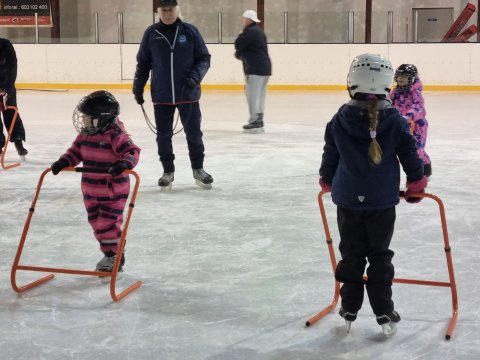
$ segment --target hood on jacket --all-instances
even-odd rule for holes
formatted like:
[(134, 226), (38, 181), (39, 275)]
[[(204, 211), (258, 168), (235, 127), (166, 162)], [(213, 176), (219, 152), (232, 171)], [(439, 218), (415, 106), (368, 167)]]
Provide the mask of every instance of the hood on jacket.
[[(370, 130), (369, 128), (370, 118), (368, 109), (370, 102), (357, 100), (352, 99), (341, 107), (338, 112), (338, 123), (350, 136), (361, 139), (370, 139)], [(385, 119), (386, 119), (393, 115), (398, 115), (398, 111), (392, 107), (390, 100), (385, 99), (377, 101), (378, 123), (376, 130), (377, 134), (381, 134), (387, 126)]]

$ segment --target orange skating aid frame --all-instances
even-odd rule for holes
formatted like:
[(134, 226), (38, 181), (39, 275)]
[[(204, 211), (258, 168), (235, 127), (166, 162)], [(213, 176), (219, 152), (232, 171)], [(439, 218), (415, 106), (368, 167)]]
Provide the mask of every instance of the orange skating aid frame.
[[(118, 294), (115, 287), (117, 275), (121, 259), (121, 256), (117, 256), (112, 273), (107, 272), (89, 271), (70, 269), (41, 267), (33, 266), (19, 265), (20, 258), (22, 253), (29, 228), (32, 217), (35, 210), (35, 207), (45, 175), (52, 170), (49, 168), (44, 170), (39, 179), (37, 187), (22, 234), (11, 272), (11, 285), (15, 292), (22, 293), (55, 278), (53, 274), (44, 277), (20, 287), (16, 283), (16, 274), (17, 270), (60, 273), (97, 276), (102, 277), (110, 277), (110, 293), (113, 301), (118, 301), (140, 287), (142, 283), (138, 281)], [(136, 180), (129, 206), (128, 213), (123, 228), (118, 250), (119, 254), (123, 253), (126, 240), (127, 232), (139, 186), (140, 180), (137, 173), (127, 169), (124, 173), (134, 176)], [(67, 167), (61, 171), (88, 172), (106, 172), (95, 169)]]
[(18, 116), (18, 110), (16, 106), (8, 106), (7, 105), (6, 110), (10, 109), (15, 111), (15, 113), (8, 131), (8, 135), (5, 144), (3, 151), (1, 155), (1, 159), (0, 164), (1, 162), (1, 167), (5, 170), (7, 170), (15, 167), (20, 166), (20, 163), (14, 163), (9, 165), (5, 165), (4, 160), (8, 146), (14, 127), (15, 124)]
[[(444, 207), (443, 202), (437, 196), (427, 193), (425, 193), (417, 196), (432, 199), (438, 203), (442, 227), (444, 242), (444, 247), (447, 263), (450, 282), (443, 282), (394, 278), (392, 282), (397, 283), (448, 287), (451, 289), (452, 303), (452, 316), (445, 337), (448, 341), (450, 339), (455, 327), (458, 316), (458, 300), (450, 246), (448, 234)], [(328, 224), (325, 210), (322, 198), (325, 192), (321, 191), (318, 196), (318, 201), (330, 257), (333, 273), (335, 273), (337, 262)], [(307, 321), (305, 325), (308, 327), (312, 325), (334, 310), (338, 302), (339, 298), (340, 283), (335, 281), (334, 297), (332, 303)], [(400, 192), (400, 196), (403, 197), (403, 192)]]

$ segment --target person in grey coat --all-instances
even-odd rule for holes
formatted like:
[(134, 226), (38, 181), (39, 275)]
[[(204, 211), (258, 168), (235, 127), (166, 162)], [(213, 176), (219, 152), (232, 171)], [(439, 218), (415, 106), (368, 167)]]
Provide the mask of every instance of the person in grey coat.
[(272, 64), (268, 53), (267, 40), (266, 36), (262, 29), (256, 24), (260, 22), (256, 12), (252, 10), (248, 10), (243, 13), (243, 32), (239, 35), (235, 41), (235, 57), (242, 61), (245, 75), (245, 91), (249, 108), (250, 117), (247, 125), (243, 126), (244, 132), (251, 133), (259, 133), (264, 132), (264, 110), (267, 84), (272, 72)]

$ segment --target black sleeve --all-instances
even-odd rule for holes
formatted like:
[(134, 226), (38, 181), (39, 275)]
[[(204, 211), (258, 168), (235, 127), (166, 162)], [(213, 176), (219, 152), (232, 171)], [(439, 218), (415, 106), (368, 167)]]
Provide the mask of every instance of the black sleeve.
[(339, 162), (339, 155), (338, 150), (336, 146), (334, 138), (331, 131), (332, 126), (332, 122), (329, 122), (326, 127), (324, 136), (325, 144), (323, 148), (323, 152), (321, 165), (319, 170), (319, 174), (325, 182), (331, 185)]
[(136, 69), (134, 77), (133, 88), (133, 94), (143, 94), (145, 86), (148, 80), (152, 66), (152, 55), (149, 46), (149, 29), (147, 29), (144, 34), (136, 57), (137, 61)]
[(252, 37), (249, 31), (246, 30), (239, 35), (235, 41), (235, 48), (236, 52), (240, 54), (241, 57), (242, 52), (249, 47), (252, 41)]
[(15, 88), (15, 84), (17, 76), (17, 59), (15, 50), (11, 42), (7, 40), (3, 45), (5, 53), (6, 64), (7, 70), (6, 78), (3, 84), (6, 84), (7, 88), (11, 89)]

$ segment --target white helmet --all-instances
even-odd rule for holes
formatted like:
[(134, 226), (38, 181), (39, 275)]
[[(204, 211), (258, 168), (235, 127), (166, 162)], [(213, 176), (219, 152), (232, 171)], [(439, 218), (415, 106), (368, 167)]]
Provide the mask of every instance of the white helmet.
[(357, 93), (388, 95), (393, 81), (394, 70), (389, 59), (381, 55), (367, 53), (357, 56), (351, 63), (347, 80), (349, 94), (352, 98)]

